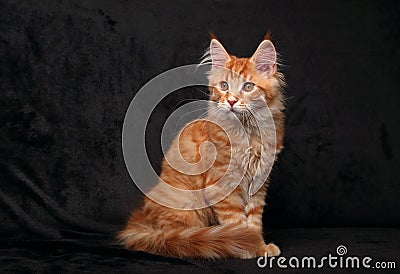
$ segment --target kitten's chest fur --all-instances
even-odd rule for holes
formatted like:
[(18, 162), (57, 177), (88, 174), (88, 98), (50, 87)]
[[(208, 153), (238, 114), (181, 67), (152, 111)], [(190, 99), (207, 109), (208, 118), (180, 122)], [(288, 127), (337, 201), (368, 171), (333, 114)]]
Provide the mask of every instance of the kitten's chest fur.
[(260, 138), (257, 136), (253, 136), (249, 138), (248, 142), (242, 142), (237, 144), (233, 144), (233, 151), (232, 155), (238, 164), (240, 168), (244, 171), (243, 176), (240, 182), (239, 186), (241, 190), (244, 201), (247, 203), (251, 200), (251, 196), (249, 193), (252, 184), (261, 184), (265, 182), (255, 182), (257, 179), (257, 172), (268, 167), (263, 166), (262, 155), (261, 150), (262, 152), (263, 145)]

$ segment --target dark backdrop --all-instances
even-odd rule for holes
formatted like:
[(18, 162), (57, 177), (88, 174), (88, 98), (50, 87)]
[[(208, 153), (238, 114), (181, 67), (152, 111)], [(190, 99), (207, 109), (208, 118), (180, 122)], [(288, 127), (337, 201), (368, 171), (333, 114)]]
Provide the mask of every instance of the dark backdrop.
[[(17, 1), (3, 0), (0, 5), (1, 85), (0, 114), (0, 232), (3, 237), (40, 235), (60, 238), (87, 232), (114, 233), (123, 225), (132, 209), (140, 205), (141, 195), (130, 179), (123, 160), (121, 145), (121, 133), (124, 116), (130, 101), (143, 84), (161, 72), (180, 65), (196, 63), (209, 43), (208, 32), (213, 31), (231, 53), (241, 56), (250, 56), (268, 29), (273, 32), (273, 41), (281, 55), (287, 82), (287, 113), (285, 148), (273, 171), (265, 216), (266, 226), (397, 226), (400, 222), (399, 146), (400, 38), (399, 1), (200, 1), (90, 1)], [(202, 98), (202, 93), (181, 93), (161, 106), (149, 136), (157, 140), (160, 123), (174, 107), (185, 98)], [(148, 149), (152, 160), (157, 164), (161, 159), (160, 146), (154, 142)]]

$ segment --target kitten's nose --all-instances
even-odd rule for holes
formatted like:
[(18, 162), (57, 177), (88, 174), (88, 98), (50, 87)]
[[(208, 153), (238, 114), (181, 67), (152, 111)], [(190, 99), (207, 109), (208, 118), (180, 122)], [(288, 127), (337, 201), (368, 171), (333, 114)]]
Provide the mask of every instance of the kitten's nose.
[(227, 101), (230, 105), (232, 108), (234, 105), (237, 101), (236, 99), (228, 99)]

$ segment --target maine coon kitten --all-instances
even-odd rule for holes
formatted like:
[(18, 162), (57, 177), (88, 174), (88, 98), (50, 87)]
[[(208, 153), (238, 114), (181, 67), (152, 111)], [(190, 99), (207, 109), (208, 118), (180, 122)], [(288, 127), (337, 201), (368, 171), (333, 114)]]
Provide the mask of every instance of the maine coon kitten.
[[(212, 66), (209, 77), (210, 102), (208, 116), (226, 125), (222, 128), (206, 119), (197, 120), (184, 127), (166, 155), (173, 158), (178, 151), (172, 147), (177, 147), (185, 160), (192, 163), (198, 162), (200, 158), (200, 144), (207, 141), (212, 143), (216, 149), (217, 155), (212, 167), (200, 174), (188, 175), (175, 170), (164, 158), (160, 177), (163, 181), (177, 188), (192, 190), (204, 188), (213, 184), (223, 177), (232, 158), (238, 163), (234, 170), (247, 169), (242, 179), (230, 175), (224, 184), (236, 183), (237, 187), (225, 198), (217, 203), (201, 209), (193, 210), (182, 210), (170, 208), (159, 204), (146, 197), (142, 208), (132, 214), (124, 230), (119, 233), (118, 238), (126, 248), (175, 257), (223, 258), (231, 257), (242, 258), (252, 258), (265, 255), (276, 256), (280, 254), (279, 248), (273, 243), (265, 244), (262, 234), (262, 216), (268, 181), (256, 182), (257, 174), (268, 168), (266, 160), (260, 156), (262, 151), (270, 151), (272, 143), (275, 158), (283, 146), (284, 122), (282, 89), (284, 85), (282, 73), (277, 72), (276, 52), (274, 47), (267, 34), (251, 58), (239, 58), (228, 54), (220, 42), (214, 36), (210, 44), (209, 55)], [(271, 128), (272, 119), (274, 123), (273, 132), (277, 142), (266, 139), (261, 140), (260, 136)], [(160, 190), (159, 184), (152, 190), (153, 194), (165, 197), (170, 195)], [(255, 194), (249, 195), (253, 183), (261, 186)], [(265, 103), (268, 105), (272, 117), (269, 121), (266, 117)], [(243, 134), (247, 134), (248, 142), (244, 142)], [(240, 129), (235, 121), (240, 121)], [(248, 160), (244, 161), (245, 154)]]

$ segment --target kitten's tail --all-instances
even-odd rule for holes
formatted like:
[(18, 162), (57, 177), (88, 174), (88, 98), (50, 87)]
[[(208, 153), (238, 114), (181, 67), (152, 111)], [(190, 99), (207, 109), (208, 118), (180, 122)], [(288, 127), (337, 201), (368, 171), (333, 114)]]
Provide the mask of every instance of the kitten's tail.
[(117, 236), (122, 244), (128, 249), (143, 251), (156, 254), (173, 257), (191, 257), (217, 259), (230, 257), (245, 258), (250, 254), (255, 254), (257, 249), (262, 241), (261, 235), (255, 231), (244, 226), (234, 225), (221, 225), (208, 227), (176, 228), (171, 228), (166, 231), (159, 229), (155, 229), (147, 225), (135, 222), (137, 223), (131, 223)]

